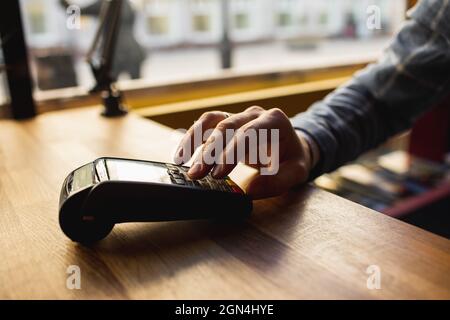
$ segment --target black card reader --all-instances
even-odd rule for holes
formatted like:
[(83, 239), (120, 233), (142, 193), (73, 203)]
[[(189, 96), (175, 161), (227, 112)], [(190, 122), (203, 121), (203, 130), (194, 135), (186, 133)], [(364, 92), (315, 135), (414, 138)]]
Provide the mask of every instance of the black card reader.
[(73, 241), (84, 243), (91, 243), (102, 239), (108, 235), (116, 223), (133, 222), (147, 222), (200, 219), (242, 219), (249, 215), (252, 209), (251, 199), (229, 178), (219, 179), (214, 179), (209, 175), (203, 179), (191, 180), (187, 175), (188, 167), (165, 163), (117, 158), (100, 158), (77, 169), (67, 176), (62, 187), (59, 206), (59, 221), (62, 231)]

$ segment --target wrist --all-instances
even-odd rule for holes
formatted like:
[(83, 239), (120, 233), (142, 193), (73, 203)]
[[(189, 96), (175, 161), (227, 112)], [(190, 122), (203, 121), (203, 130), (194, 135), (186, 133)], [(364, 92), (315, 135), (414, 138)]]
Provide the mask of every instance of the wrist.
[(295, 129), (297, 135), (301, 141), (305, 141), (304, 145), (306, 145), (307, 150), (310, 161), (309, 171), (310, 170), (311, 170), (315, 167), (319, 160), (320, 156), (320, 152), (318, 147), (315, 141), (308, 134), (301, 130)]

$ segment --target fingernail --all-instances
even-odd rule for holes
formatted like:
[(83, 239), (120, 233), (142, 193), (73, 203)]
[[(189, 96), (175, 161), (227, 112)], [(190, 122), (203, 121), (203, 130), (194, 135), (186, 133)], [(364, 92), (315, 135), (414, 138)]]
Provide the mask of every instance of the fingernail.
[(202, 165), (199, 163), (195, 163), (197, 164), (193, 164), (191, 168), (189, 169), (188, 174), (189, 176), (193, 177), (197, 176), (200, 172), (202, 168)]
[(221, 172), (222, 167), (221, 165), (217, 165), (217, 167), (216, 165), (211, 173), (212, 177), (214, 178), (218, 178), (219, 176), (220, 170)]
[(183, 163), (182, 159), (183, 155), (183, 148), (181, 147), (179, 147), (175, 153), (174, 160), (176, 164), (181, 164)]

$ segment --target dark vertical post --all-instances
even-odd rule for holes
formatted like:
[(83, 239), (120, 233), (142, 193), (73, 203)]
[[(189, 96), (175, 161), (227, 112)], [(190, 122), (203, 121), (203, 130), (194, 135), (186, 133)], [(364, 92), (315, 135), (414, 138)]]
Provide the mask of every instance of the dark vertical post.
[(113, 79), (112, 75), (113, 61), (114, 61), (117, 44), (117, 39), (120, 27), (121, 20), (122, 2), (124, 0), (110, 0), (110, 6), (105, 19), (111, 19), (110, 24), (106, 23), (105, 37), (102, 55), (102, 67), (107, 73), (107, 89), (102, 91), (102, 98), (105, 109), (102, 113), (103, 116), (108, 117), (114, 117), (126, 115), (127, 111), (122, 102), (122, 93), (114, 86), (117, 79)]
[(11, 104), (11, 110), (12, 116), (16, 119), (23, 119), (32, 117), (36, 115), (32, 92), (32, 83), (28, 60), (27, 50), (25, 42), (20, 9), (20, 5), (19, 1), (6, 1), (2, 5), (0, 12), (0, 28), (1, 42), (9, 89)]
[(222, 32), (222, 36), (220, 48), (221, 58), (221, 65), (223, 69), (228, 69), (232, 67), (232, 45), (230, 40), (229, 31), (229, 0), (221, 0), (222, 25), (223, 30)]

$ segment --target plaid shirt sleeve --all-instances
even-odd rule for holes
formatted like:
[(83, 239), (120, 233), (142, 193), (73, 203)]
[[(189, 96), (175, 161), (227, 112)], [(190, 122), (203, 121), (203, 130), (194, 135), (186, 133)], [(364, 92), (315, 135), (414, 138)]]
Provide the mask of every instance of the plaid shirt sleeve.
[(377, 62), (360, 71), (348, 82), (331, 93), (323, 100), (315, 103), (306, 112), (296, 115), (291, 121), (295, 129), (302, 131), (315, 141), (319, 148), (321, 156), (309, 179), (312, 179), (325, 172), (331, 171), (343, 164), (354, 159), (363, 152), (372, 148), (385, 141), (388, 137), (410, 128), (415, 120), (446, 95), (450, 94), (450, 0), (423, 0), (408, 13), (409, 19)]

